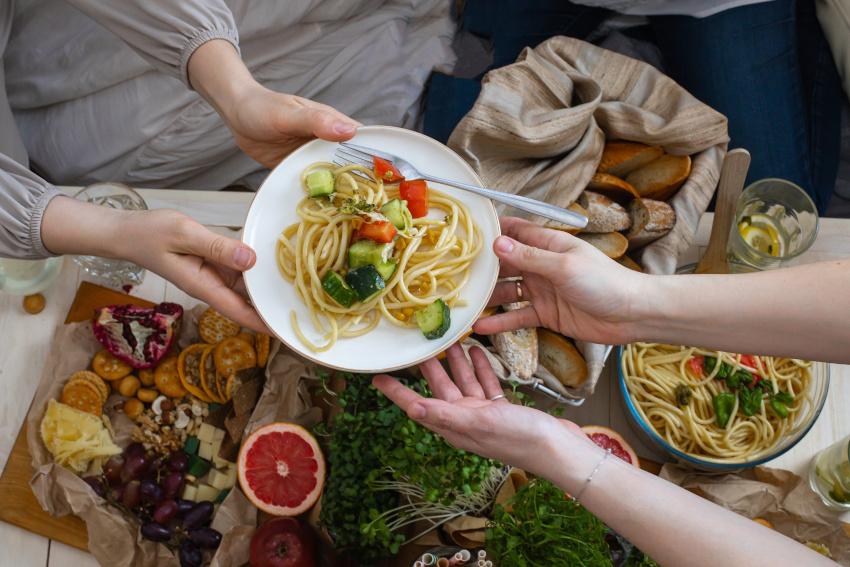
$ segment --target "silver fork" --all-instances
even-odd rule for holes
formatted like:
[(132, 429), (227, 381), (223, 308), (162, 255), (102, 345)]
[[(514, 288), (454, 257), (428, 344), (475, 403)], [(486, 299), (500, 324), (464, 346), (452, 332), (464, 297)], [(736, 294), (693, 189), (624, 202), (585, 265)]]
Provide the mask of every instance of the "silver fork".
[(513, 207), (520, 210), (553, 220), (572, 227), (583, 228), (587, 225), (588, 219), (584, 215), (550, 204), (523, 196), (505, 193), (427, 174), (417, 169), (414, 165), (398, 156), (374, 149), (342, 141), (338, 146), (334, 156), (343, 162), (356, 164), (372, 168), (374, 156), (391, 162), (399, 171), (403, 177), (411, 179), (421, 179), (458, 188)]

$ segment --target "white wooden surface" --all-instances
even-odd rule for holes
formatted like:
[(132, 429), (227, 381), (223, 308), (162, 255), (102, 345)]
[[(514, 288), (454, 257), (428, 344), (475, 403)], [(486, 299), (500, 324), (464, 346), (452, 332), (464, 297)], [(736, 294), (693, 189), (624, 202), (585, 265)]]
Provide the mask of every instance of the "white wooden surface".
[[(3, 387), (0, 397), (0, 471), (5, 464), (24, 418), (40, 377), (45, 356), (50, 348), (50, 339), (56, 327), (63, 320), (81, 278), (80, 272), (70, 259), (66, 259), (60, 280), (46, 294), (47, 308), (37, 316), (26, 315), (21, 309), (21, 298), (0, 294), (0, 383)], [(807, 436), (794, 449), (769, 464), (803, 473), (815, 452), (850, 433), (850, 412), (844, 411), (850, 402), (850, 366), (831, 365), (832, 380), (827, 404), (819, 420)], [(174, 207), (221, 232), (235, 234), (230, 227), (239, 227), (246, 215), (253, 194), (187, 191), (142, 190), (150, 208)], [(90, 555), (0, 521), (0, 567), (59, 567), (97, 565)], [(569, 408), (564, 416), (582, 424), (607, 424), (627, 437), (641, 456), (652, 456), (652, 450), (644, 446), (632, 433), (623, 410), (615, 378), (615, 365), (610, 360), (606, 370), (608, 379), (601, 379), (596, 394), (580, 408)], [(819, 237), (813, 248), (803, 259), (807, 262), (850, 257), (850, 220), (823, 219)], [(141, 286), (133, 290), (133, 294), (155, 301), (174, 301), (191, 308), (196, 302), (174, 286), (149, 273)], [(682, 264), (696, 262), (708, 238), (711, 214), (702, 219), (694, 246), (682, 260)]]

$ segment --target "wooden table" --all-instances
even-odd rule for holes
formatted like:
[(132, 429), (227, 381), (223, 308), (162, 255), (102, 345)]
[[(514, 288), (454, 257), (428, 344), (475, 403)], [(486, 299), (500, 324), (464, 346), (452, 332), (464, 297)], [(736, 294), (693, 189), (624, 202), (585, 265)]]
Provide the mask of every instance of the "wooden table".
[[(63, 319), (81, 279), (80, 271), (70, 259), (66, 259), (60, 278), (46, 294), (47, 308), (37, 316), (26, 315), (21, 309), (21, 298), (0, 294), (0, 336), (3, 342), (0, 351), (0, 382), (3, 386), (3, 394), (0, 398), (0, 472), (5, 464), (35, 391), (54, 330)], [(850, 366), (831, 365), (831, 382), (829, 396), (822, 415), (807, 436), (794, 448), (769, 464), (802, 474), (806, 471), (809, 460), (815, 452), (850, 433), (850, 412), (845, 411), (850, 404)], [(141, 190), (150, 208), (170, 207), (178, 209), (220, 232), (235, 235), (245, 217), (253, 194), (170, 190)], [(50, 566), (54, 567), (97, 565), (92, 556), (0, 521), (0, 567)], [(654, 453), (634, 436), (623, 412), (615, 378), (614, 364), (609, 361), (595, 395), (579, 408), (567, 408), (565, 417), (579, 423), (608, 425), (623, 434), (642, 456), (652, 457)], [(801, 261), (807, 262), (850, 257), (850, 220), (823, 219), (818, 240)], [(132, 293), (153, 301), (174, 301), (188, 308), (197, 303), (181, 291), (153, 274), (148, 273), (143, 284)], [(682, 259), (682, 265), (696, 262), (708, 240), (712, 214), (705, 214), (701, 221), (694, 245)]]

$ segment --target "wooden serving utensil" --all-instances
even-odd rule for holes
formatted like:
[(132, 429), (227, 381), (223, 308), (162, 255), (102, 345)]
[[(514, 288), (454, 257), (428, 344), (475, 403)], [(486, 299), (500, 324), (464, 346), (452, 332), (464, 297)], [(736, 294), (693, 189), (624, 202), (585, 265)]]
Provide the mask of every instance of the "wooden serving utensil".
[(722, 167), (718, 186), (714, 217), (710, 237), (707, 248), (694, 273), (701, 274), (709, 273), (722, 274), (730, 272), (727, 256), (727, 243), (735, 216), (738, 202), (744, 185), (751, 158), (749, 152), (743, 149), (733, 149), (726, 154)]

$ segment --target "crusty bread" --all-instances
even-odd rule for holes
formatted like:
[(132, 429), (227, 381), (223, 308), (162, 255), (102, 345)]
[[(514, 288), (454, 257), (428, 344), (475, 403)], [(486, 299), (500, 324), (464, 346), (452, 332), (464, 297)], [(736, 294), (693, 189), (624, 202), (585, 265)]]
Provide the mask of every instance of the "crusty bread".
[(601, 159), (597, 171), (601, 173), (607, 173), (619, 177), (624, 177), (633, 171), (659, 158), (664, 154), (662, 148), (635, 142), (621, 141), (613, 141), (605, 144)]
[(607, 256), (614, 259), (620, 258), (625, 253), (628, 248), (629, 243), (625, 236), (618, 232), (611, 232), (609, 233), (583, 233), (577, 236), (592, 245), (601, 251)]
[(602, 233), (622, 231), (630, 229), (631, 223), (629, 215), (622, 206), (603, 195), (592, 191), (584, 191), (579, 197), (579, 204), (586, 210), (589, 221), (583, 232), (592, 233)]
[(639, 248), (667, 234), (674, 227), (676, 220), (675, 212), (671, 206), (663, 201), (648, 199), (636, 199), (628, 206), (628, 212), (632, 220), (632, 226), (627, 235), (630, 249)]
[(674, 195), (690, 174), (691, 168), (691, 160), (689, 156), (681, 156), (665, 155), (631, 173), (624, 179), (634, 187), (641, 197), (659, 200), (666, 200)]
[[(496, 350), (510, 369), (520, 378), (524, 380), (530, 379), (537, 369), (538, 359), (538, 337), (536, 328), (517, 329), (517, 330), (498, 333), (491, 338)], [(518, 302), (502, 306), (507, 311), (516, 310), (528, 306), (530, 302)]]
[(627, 255), (624, 255), (616, 261), (625, 267), (626, 267), (635, 271), (644, 272), (641, 266), (631, 258)]
[(625, 205), (633, 199), (640, 196), (636, 190), (628, 183), (622, 179), (613, 175), (605, 173), (595, 173), (588, 184), (587, 189), (600, 193), (617, 202)]
[[(581, 229), (552, 220), (548, 220), (544, 225), (545, 227), (557, 230), (561, 230), (574, 235), (582, 231)], [(577, 203), (573, 203), (566, 208), (568, 209), (588, 217), (588, 211), (583, 207)]]
[(567, 339), (561, 335), (546, 329), (540, 329), (538, 333), (539, 347), (539, 363), (558, 379), (564, 386), (575, 388), (579, 387), (587, 380), (588, 376), (586, 361), (573, 344)]

